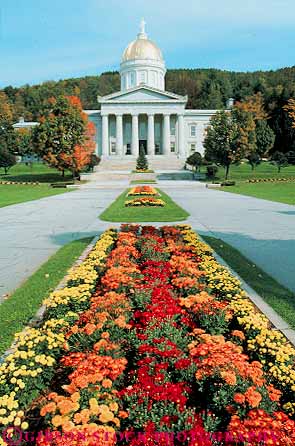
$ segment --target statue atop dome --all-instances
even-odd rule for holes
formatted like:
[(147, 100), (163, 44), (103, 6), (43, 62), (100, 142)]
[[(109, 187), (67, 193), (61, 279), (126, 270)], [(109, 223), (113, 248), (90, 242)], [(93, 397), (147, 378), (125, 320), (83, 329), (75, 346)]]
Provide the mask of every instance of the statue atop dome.
[(140, 33), (138, 34), (138, 38), (141, 39), (147, 39), (147, 35), (145, 31), (145, 27), (146, 23), (144, 19), (145, 18), (142, 18), (140, 24)]

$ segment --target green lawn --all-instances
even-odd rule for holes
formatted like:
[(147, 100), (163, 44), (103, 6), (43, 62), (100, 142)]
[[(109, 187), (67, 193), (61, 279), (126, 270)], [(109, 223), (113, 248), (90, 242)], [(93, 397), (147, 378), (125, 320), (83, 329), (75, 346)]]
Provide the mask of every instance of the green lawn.
[(11, 345), (15, 333), (22, 330), (35, 314), (43, 301), (55, 288), (65, 275), (67, 271), (79, 257), (83, 251), (88, 245), (92, 238), (86, 238), (69, 243), (61, 248), (45, 263), (20, 287), (6, 300), (0, 306), (0, 355)]
[(179, 206), (165, 193), (158, 189), (157, 190), (161, 195), (161, 199), (165, 201), (166, 205), (163, 207), (140, 207), (142, 208), (134, 207), (125, 207), (124, 205), (127, 194), (130, 189), (128, 189), (121, 194), (100, 216), (100, 220), (115, 222), (162, 222), (181, 221), (186, 219), (189, 215), (188, 213)]
[(158, 182), (155, 180), (132, 180), (131, 179), (130, 184), (154, 184)]
[(227, 263), (235, 271), (244, 279), (246, 283), (252, 287), (284, 320), (288, 322), (291, 327), (295, 329), (295, 304), (294, 293), (280, 284), (251, 261), (245, 257), (237, 250), (227, 243), (220, 239), (208, 236), (202, 236), (205, 242), (209, 244)]
[(232, 192), (238, 194), (246, 195), (277, 202), (280, 202), (293, 205), (295, 204), (295, 182), (281, 183), (243, 183), (241, 182), (234, 186), (227, 186), (220, 189), (228, 192)]
[[(279, 174), (277, 170), (277, 167), (268, 162), (263, 162), (256, 168), (252, 171), (250, 165), (246, 162), (239, 165), (232, 165), (230, 168), (229, 179), (237, 181), (247, 181), (248, 179), (257, 178), (295, 178), (295, 166), (289, 166), (285, 168), (282, 168)], [(220, 180), (223, 181), (225, 177), (225, 169), (219, 166), (216, 180)], [(206, 168), (202, 167), (200, 172), (206, 172)]]
[(33, 163), (31, 167), (26, 165), (22, 163), (18, 163), (10, 169), (6, 176), (3, 169), (0, 170), (0, 181), (30, 182), (51, 183), (61, 182), (68, 181), (72, 181), (72, 176), (70, 172), (66, 172), (65, 178), (61, 174), (57, 169), (50, 168), (46, 164), (40, 163)]
[[(295, 166), (291, 166), (284, 168), (282, 168), (280, 173), (278, 173), (277, 168), (269, 162), (263, 162), (253, 171), (248, 163), (243, 163), (237, 166), (231, 165), (229, 179), (236, 182), (236, 186), (227, 186), (220, 189), (221, 190), (238, 194), (251, 196), (272, 201), (285, 203), (288, 204), (295, 204), (295, 181), (285, 182), (253, 183), (248, 183), (248, 179), (271, 178), (295, 178)], [(223, 181), (225, 176), (225, 170), (220, 167), (216, 179), (213, 181)], [(205, 168), (203, 167), (201, 172), (205, 172)]]
[(0, 207), (8, 206), (14, 204), (35, 200), (46, 197), (67, 192), (71, 191), (71, 189), (61, 188), (53, 188), (48, 185), (44, 184), (40, 185), (2, 185), (0, 183)]

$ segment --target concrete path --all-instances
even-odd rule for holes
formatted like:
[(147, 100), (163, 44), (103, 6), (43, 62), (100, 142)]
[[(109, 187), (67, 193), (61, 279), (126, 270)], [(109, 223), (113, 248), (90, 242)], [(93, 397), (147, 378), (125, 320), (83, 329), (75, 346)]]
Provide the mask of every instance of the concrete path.
[(208, 189), (201, 183), (184, 182), (176, 188), (178, 182), (163, 182), (160, 187), (166, 192), (179, 204), (191, 214), (188, 221), (194, 229), (204, 235), (213, 235), (227, 242), (238, 249), (247, 257), (254, 262), (278, 281), (295, 292), (295, 206), (263, 200), (216, 190)]
[(0, 208), (0, 297), (18, 287), (21, 282), (28, 277), (55, 252), (63, 245), (72, 240), (94, 235), (110, 226), (110, 224), (101, 222), (97, 216), (111, 203), (124, 188), (125, 184), (118, 183), (102, 189), (100, 185), (87, 187), (67, 193), (38, 200)]
[[(106, 180), (94, 174), (91, 182), (82, 186), (79, 190), (34, 201), (6, 207), (0, 209), (0, 297), (16, 288), (28, 277), (61, 246), (72, 240), (96, 234), (111, 226), (120, 225), (99, 221), (98, 216), (128, 185), (127, 179), (116, 180), (111, 173)], [(204, 184), (188, 181), (161, 181), (159, 186), (192, 215), (187, 221), (202, 234), (214, 235), (230, 243), (283, 284), (295, 291), (295, 207), (213, 190), (206, 189)]]

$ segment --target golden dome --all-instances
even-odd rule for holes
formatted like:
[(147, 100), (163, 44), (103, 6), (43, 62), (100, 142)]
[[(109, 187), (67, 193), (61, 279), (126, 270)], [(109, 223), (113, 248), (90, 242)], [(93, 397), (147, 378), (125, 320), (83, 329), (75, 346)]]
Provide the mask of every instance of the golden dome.
[(145, 32), (145, 23), (142, 19), (141, 26), (141, 31), (138, 35), (136, 40), (132, 41), (127, 47), (124, 52), (122, 58), (122, 62), (125, 62), (137, 59), (144, 60), (153, 60), (163, 62), (163, 58), (161, 50), (157, 46), (156, 44), (147, 38), (147, 34)]

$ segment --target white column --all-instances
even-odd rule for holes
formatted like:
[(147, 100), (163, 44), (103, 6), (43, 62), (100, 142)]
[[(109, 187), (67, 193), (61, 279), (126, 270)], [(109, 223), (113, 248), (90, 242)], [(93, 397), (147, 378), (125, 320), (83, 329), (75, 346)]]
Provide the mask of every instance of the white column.
[(118, 114), (117, 116), (116, 114), (116, 155), (118, 156), (122, 156), (123, 154), (123, 119), (122, 115)]
[(165, 113), (164, 118), (163, 139), (163, 153), (164, 155), (168, 155), (171, 153), (170, 138), (170, 115)]
[(138, 115), (134, 115), (136, 114), (132, 115), (132, 155), (137, 157), (139, 153), (139, 141), (138, 122)]
[(102, 115), (102, 156), (104, 157), (108, 157), (109, 155), (109, 130), (108, 115)]
[(181, 158), (185, 158), (186, 156), (184, 137), (184, 116), (182, 115), (178, 115), (178, 156)]
[(154, 116), (153, 114), (149, 114), (148, 117), (148, 137), (147, 152), (149, 156), (151, 156), (155, 155), (155, 150), (154, 131)]

